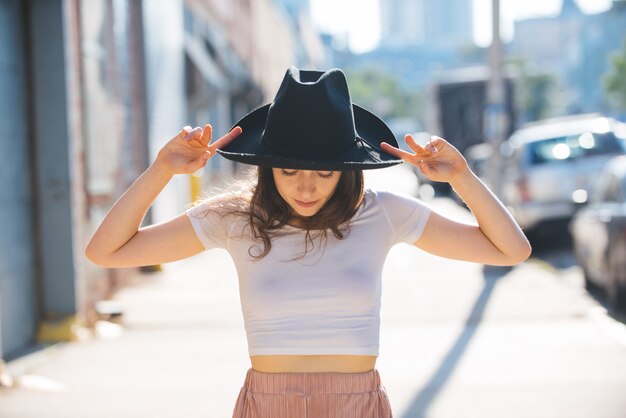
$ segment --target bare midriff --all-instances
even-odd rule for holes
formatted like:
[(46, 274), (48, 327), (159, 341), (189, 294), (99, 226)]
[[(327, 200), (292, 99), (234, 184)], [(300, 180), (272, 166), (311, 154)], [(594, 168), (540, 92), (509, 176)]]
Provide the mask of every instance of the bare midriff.
[(328, 372), (351, 373), (365, 372), (374, 369), (377, 357), (365, 355), (257, 355), (250, 357), (253, 369), (260, 372), (275, 373), (299, 373)]

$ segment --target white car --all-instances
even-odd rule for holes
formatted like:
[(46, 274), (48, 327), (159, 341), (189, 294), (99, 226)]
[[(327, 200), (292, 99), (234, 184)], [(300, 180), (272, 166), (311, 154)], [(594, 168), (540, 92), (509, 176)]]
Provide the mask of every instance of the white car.
[(533, 229), (545, 221), (560, 220), (570, 220), (580, 205), (586, 203), (595, 186), (598, 175), (613, 156), (626, 153), (622, 138), (626, 137), (626, 124), (601, 116), (577, 116), (551, 120), (530, 125), (516, 131), (502, 148), (503, 156), (502, 199), (522, 228)]
[(605, 291), (609, 303), (612, 308), (626, 312), (626, 156), (620, 156), (610, 161), (600, 176), (597, 190), (592, 196), (589, 204), (576, 213), (569, 226), (573, 242), (574, 252), (583, 272), (586, 288), (591, 289), (599, 287)]

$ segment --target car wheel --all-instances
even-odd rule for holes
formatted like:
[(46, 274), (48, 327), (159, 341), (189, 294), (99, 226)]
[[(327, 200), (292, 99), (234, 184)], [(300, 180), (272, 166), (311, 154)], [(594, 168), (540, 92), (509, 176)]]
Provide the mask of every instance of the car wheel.
[(593, 282), (586, 268), (582, 268), (585, 289), (588, 291), (596, 291), (598, 290), (598, 286)]
[(608, 281), (606, 290), (608, 302), (611, 308), (617, 311), (622, 311), (626, 312), (626, 281), (624, 277), (626, 269), (623, 259), (621, 259), (616, 249), (609, 254), (609, 258)]
[(598, 286), (593, 282), (591, 278), (588, 270), (584, 264), (584, 257), (580, 256), (578, 251), (576, 250), (576, 246), (574, 246), (574, 254), (580, 266), (583, 276), (585, 289), (590, 292), (598, 290)]

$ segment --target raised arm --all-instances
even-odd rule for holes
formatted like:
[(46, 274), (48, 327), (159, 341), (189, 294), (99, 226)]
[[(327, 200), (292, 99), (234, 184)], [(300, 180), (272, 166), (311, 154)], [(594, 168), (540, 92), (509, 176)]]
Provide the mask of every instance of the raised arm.
[(430, 253), (444, 257), (493, 265), (514, 265), (530, 257), (531, 249), (529, 242), (510, 214), (498, 199), (470, 169), (466, 161), (457, 149), (442, 138), (433, 137), (427, 147), (421, 146), (408, 134), (404, 139), (414, 153), (404, 151), (385, 143), (381, 146), (384, 150), (419, 168), (422, 173), (432, 181), (448, 182), (465, 202), (477, 220), (478, 225), (459, 223), (433, 212), (430, 217), (420, 238), (414, 245)]
[(190, 174), (203, 167), (209, 159), (216, 154), (216, 150), (224, 146), (241, 133), (241, 128), (237, 127), (223, 137), (211, 144), (212, 127), (207, 124), (204, 129), (186, 127), (160, 150), (155, 160), (150, 166), (126, 191), (111, 208), (91, 239), (85, 251), (86, 256), (94, 263), (106, 267), (129, 267), (160, 264), (188, 257), (203, 251), (203, 246), (195, 234), (190, 222), (184, 213), (167, 222), (140, 228), (141, 223), (148, 209), (154, 200), (175, 174)]

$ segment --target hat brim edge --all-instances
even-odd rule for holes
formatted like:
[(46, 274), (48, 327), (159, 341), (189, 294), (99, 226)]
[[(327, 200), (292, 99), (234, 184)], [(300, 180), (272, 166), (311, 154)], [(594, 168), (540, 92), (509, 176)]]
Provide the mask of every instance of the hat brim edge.
[[(324, 170), (363, 170), (383, 168), (403, 163), (403, 160), (381, 150), (379, 146), (382, 140), (394, 146), (398, 146), (395, 137), (387, 125), (376, 115), (364, 108), (353, 103), (355, 125), (358, 135), (364, 138), (369, 147), (373, 148), (379, 156), (372, 155), (367, 149), (357, 146), (332, 158), (321, 161), (311, 161), (310, 159), (289, 157), (278, 154), (273, 150), (266, 147), (260, 142), (264, 127), (264, 123), (270, 104), (263, 105), (250, 112), (232, 126), (242, 126), (242, 138), (237, 138), (224, 148), (216, 151), (224, 157), (236, 162), (252, 165), (280, 168)], [(240, 147), (241, 141), (246, 141), (246, 146)], [(377, 138), (383, 136), (383, 140)]]
[(347, 161), (343, 160), (339, 161), (314, 161), (303, 159), (286, 158), (279, 155), (262, 155), (235, 153), (221, 150), (217, 150), (218, 153), (229, 160), (246, 164), (266, 167), (311, 170), (327, 170), (332, 171), (355, 170), (363, 170), (384, 168), (403, 163), (402, 159), (395, 159), (376, 161)]

